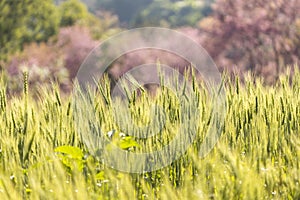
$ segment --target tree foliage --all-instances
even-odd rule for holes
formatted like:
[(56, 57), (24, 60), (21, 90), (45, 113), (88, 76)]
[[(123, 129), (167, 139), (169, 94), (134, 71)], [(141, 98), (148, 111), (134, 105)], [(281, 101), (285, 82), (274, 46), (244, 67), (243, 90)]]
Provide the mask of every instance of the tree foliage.
[(60, 25), (63, 26), (70, 26), (74, 25), (78, 21), (86, 19), (88, 16), (88, 10), (85, 4), (84, 4), (78, 0), (69, 0), (60, 4), (59, 8), (60, 10), (61, 19), (60, 20)]
[(45, 0), (41, 1), (37, 0), (24, 0), (20, 1), (2, 0), (0, 3), (0, 62), (1, 67), (11, 59), (14, 55), (23, 50), (26, 44), (47, 42), (52, 36), (57, 36), (58, 32), (61, 27), (72, 26), (80, 26), (87, 27), (94, 39), (101, 39), (107, 35), (111, 34), (118, 31), (118, 21), (117, 17), (112, 15), (107, 12), (102, 12), (96, 16), (90, 13), (89, 12), (86, 5), (79, 0), (67, 0), (59, 3), (52, 0)]
[(16, 1), (4, 0), (0, 2), (0, 45), (0, 60), (6, 60), (8, 55), (13, 52), (20, 50), (24, 44), (34, 41), (38, 42), (45, 41), (53, 35), (57, 33), (58, 29), (59, 22), (59, 18), (57, 14), (55, 5), (53, 4), (52, 0), (45, 0), (41, 1), (37, 0), (28, 0)]
[[(102, 0), (96, 0), (92, 5), (91, 0), (84, 0), (91, 4), (90, 8), (93, 10), (92, 6), (93, 7), (98, 9), (110, 11), (118, 16), (120, 21), (128, 25), (137, 14), (142, 10), (149, 6), (153, 1), (153, 0)], [(95, 9), (94, 12), (96, 11)]]
[(87, 6), (79, 0), (68, 0), (59, 4), (60, 20), (60, 26), (63, 27), (72, 26), (77, 25), (86, 27), (90, 30), (91, 34), (94, 39), (102, 39), (109, 32), (113, 33), (117, 31), (118, 23), (118, 18), (110, 13), (106, 11), (98, 12), (96, 10), (94, 14), (90, 13)]
[(186, 1), (166, 0), (163, 1), (159, 0), (155, 0), (151, 5), (143, 10), (134, 18), (132, 22), (134, 26), (165, 26), (169, 27), (188, 26), (195, 26), (199, 20), (208, 15), (211, 11), (211, 1), (207, 0), (203, 1), (194, 1), (184, 0)]
[(210, 5), (215, 0), (142, 0), (144, 1), (138, 0), (83, 0), (88, 6), (91, 11), (95, 12), (100, 9), (101, 10), (107, 10), (117, 15), (121, 23), (126, 25), (130, 27), (149, 26), (165, 26), (172, 27), (193, 25), (194, 26), (203, 16), (207, 16), (211, 11)]

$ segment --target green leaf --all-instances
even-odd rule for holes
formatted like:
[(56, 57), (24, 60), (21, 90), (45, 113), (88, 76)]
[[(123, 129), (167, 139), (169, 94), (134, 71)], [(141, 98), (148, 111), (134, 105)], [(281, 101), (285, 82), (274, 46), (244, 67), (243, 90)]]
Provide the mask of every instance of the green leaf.
[(81, 149), (77, 147), (67, 146), (62, 146), (55, 148), (55, 152), (63, 153), (68, 155), (72, 158), (77, 159), (82, 159), (84, 155)]
[(96, 179), (99, 180), (104, 180), (104, 171), (100, 171), (102, 172), (97, 173), (95, 176)]
[(140, 146), (136, 141), (131, 138), (133, 137), (128, 136), (126, 137), (125, 137), (121, 140), (120, 140), (119, 144), (120, 148), (125, 149), (127, 149), (133, 147), (138, 147)]

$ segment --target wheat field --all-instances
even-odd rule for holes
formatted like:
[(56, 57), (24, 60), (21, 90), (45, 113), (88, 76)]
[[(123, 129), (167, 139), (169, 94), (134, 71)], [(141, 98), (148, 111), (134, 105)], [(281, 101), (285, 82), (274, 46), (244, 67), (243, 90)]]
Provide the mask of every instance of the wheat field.
[[(72, 95), (62, 95), (55, 84), (51, 87), (40, 87), (37, 94), (33, 94), (28, 83), (28, 74), (24, 72), (23, 85), (23, 93), (19, 96), (8, 96), (5, 78), (1, 75), (0, 86), (0, 199), (300, 199), (300, 91), (300, 73), (296, 70), (292, 77), (288, 72), (279, 77), (278, 81), (272, 86), (264, 84), (262, 78), (255, 78), (249, 75), (242, 83), (237, 76), (232, 80), (224, 75), (224, 82), (227, 106), (225, 122), (218, 143), (207, 156), (199, 159), (198, 152), (204, 137), (210, 116), (210, 107), (207, 93), (200, 83), (192, 82), (192, 90), (196, 97), (196, 105), (201, 115), (194, 123), (198, 123), (195, 139), (184, 154), (171, 164), (156, 171), (140, 173), (127, 173), (112, 169), (101, 162), (98, 157), (91, 153), (84, 142), (76, 127), (80, 121), (74, 122), (74, 109)], [(146, 123), (149, 110), (144, 109), (149, 103), (156, 102), (163, 107), (168, 118), (163, 132), (158, 136), (147, 140), (116, 134), (112, 140), (119, 148), (133, 152), (159, 149), (173, 138), (177, 130), (180, 119), (180, 103), (169, 90), (158, 90), (156, 97), (149, 97), (147, 93), (130, 97), (130, 112), (135, 118), (136, 123)], [(97, 119), (104, 134), (114, 129), (117, 133), (121, 132), (116, 126), (111, 110), (111, 100), (108, 81), (104, 80), (100, 89), (93, 102)]]

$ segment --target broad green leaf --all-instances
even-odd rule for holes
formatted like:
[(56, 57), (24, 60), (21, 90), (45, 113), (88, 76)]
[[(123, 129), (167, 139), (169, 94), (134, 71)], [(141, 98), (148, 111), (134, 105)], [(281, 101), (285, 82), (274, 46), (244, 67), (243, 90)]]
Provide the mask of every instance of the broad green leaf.
[(127, 136), (120, 140), (119, 144), (120, 148), (125, 149), (127, 149), (131, 147), (138, 147), (140, 146), (136, 141), (131, 138), (132, 137)]
[(77, 147), (67, 146), (61, 146), (56, 148), (55, 147), (55, 152), (63, 153), (68, 155), (72, 158), (77, 159), (82, 159), (82, 158), (84, 155), (81, 149)]

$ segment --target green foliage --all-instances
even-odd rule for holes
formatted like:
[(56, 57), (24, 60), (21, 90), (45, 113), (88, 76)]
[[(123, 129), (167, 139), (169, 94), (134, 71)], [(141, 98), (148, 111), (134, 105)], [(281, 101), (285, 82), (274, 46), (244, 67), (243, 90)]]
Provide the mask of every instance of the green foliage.
[(27, 17), (25, 31), (25, 35), (24, 42), (28, 43), (33, 42), (42, 42), (46, 41), (52, 36), (56, 34), (57, 34), (59, 26), (59, 14), (57, 11), (57, 7), (54, 5), (52, 0), (47, 0), (42, 2), (38, 1), (31, 1), (31, 2), (28, 6), (28, 10), (30, 10), (31, 14)]
[(5, 0), (0, 2), (0, 36), (0, 60), (6, 60), (9, 54), (14, 53), (22, 48), (24, 43), (35, 41), (39, 42), (47, 40), (51, 36), (56, 34), (58, 30), (59, 20), (56, 10), (55, 6), (51, 0), (40, 1), (36, 0), (12, 1)]
[(106, 34), (110, 34), (114, 33), (118, 31), (118, 20), (116, 17), (105, 11), (103, 11), (100, 13), (96, 13), (94, 14), (90, 13), (86, 5), (79, 0), (67, 0), (60, 3), (57, 8), (57, 12), (59, 15), (59, 22), (60, 27), (66, 27), (78, 25), (79, 26), (88, 28), (93, 38), (98, 40), (103, 38)]
[(11, 2), (7, 1), (1, 1), (0, 4), (0, 36), (1, 34), (0, 41), (0, 60), (6, 58), (7, 54), (14, 50), (18, 49), (20, 46), (20, 41), (19, 41), (22, 36), (22, 29), (25, 23), (25, 19), (21, 17), (25, 14), (25, 9), (22, 9), (22, 6), (23, 2), (19, 1), (15, 1)]
[(86, 19), (88, 16), (88, 10), (85, 4), (81, 3), (81, 1), (79, 0), (69, 0), (60, 4), (59, 8), (61, 17), (60, 22), (60, 26), (71, 26), (78, 22), (79, 21)]
[(199, 20), (203, 17), (208, 15), (211, 11), (211, 5), (214, 0), (203, 0), (199, 1), (191, 0), (144, 0), (142, 1), (136, 0), (85, 0), (84, 1), (89, 7), (92, 12), (96, 12), (98, 10), (107, 10), (117, 15), (122, 23), (131, 26), (129, 27), (152, 26), (165, 26), (169, 27), (188, 26), (195, 26)]
[[(96, 157), (88, 154), (76, 130), (73, 118), (73, 109), (71, 96), (61, 97), (57, 89), (41, 88), (39, 97), (34, 99), (27, 84), (27, 73), (24, 74), (24, 96), (7, 98), (5, 94), (5, 81), (0, 75), (0, 199), (7, 199), (300, 199), (299, 181), (300, 134), (300, 73), (296, 70), (293, 76), (288, 74), (281, 76), (276, 84), (272, 86), (265, 86), (262, 80), (249, 77), (242, 83), (237, 77), (233, 82), (226, 77), (226, 97), (228, 106), (225, 126), (221, 137), (216, 147), (205, 158), (199, 158), (198, 151), (205, 135), (210, 113), (206, 91), (199, 85), (194, 83), (193, 87), (198, 96), (198, 104), (201, 115), (198, 122), (199, 128), (195, 141), (184, 155), (169, 166), (157, 171), (138, 174), (132, 174), (120, 172), (103, 165)], [(173, 95), (165, 90), (159, 90), (156, 97), (142, 96), (133, 98), (131, 114), (141, 123), (147, 122), (147, 103), (155, 101), (165, 104), (166, 114), (174, 117), (165, 126), (170, 131), (166, 135), (161, 134), (149, 139), (153, 149), (167, 143), (178, 125), (178, 120), (175, 116), (178, 106)], [(101, 121), (105, 133), (110, 130), (116, 130), (115, 122), (110, 111), (109, 93), (104, 92), (94, 99), (97, 119)], [(138, 144), (139, 149), (148, 145), (142, 139), (125, 136), (117, 137), (117, 142), (126, 139), (123, 148)]]
[(127, 137), (122, 138), (119, 143), (120, 148), (125, 149), (127, 149), (135, 147), (139, 147), (140, 146), (135, 140), (134, 141), (132, 137), (127, 136)]
[[(84, 163), (83, 156), (84, 156), (82, 151), (81, 149), (77, 147), (67, 146), (62, 146), (55, 148), (53, 151), (61, 153), (59, 156), (64, 166), (71, 172), (75, 170), (82, 171)], [(74, 163), (76, 164), (74, 167)]]
[(63, 153), (68, 155), (72, 158), (77, 159), (82, 159), (84, 155), (83, 154), (82, 150), (81, 149), (77, 147), (65, 146), (61, 146), (56, 148), (55, 147), (55, 152), (58, 152)]
[[(97, 1), (93, 3), (89, 2), (91, 0), (87, 0), (84, 2), (86, 2), (90, 5), (90, 9), (94, 9), (95, 7), (102, 10), (107, 10), (112, 12), (118, 16), (120, 21), (123, 23), (125, 22), (125, 23), (129, 24), (132, 19), (143, 9), (145, 8), (153, 2), (153, 0), (142, 0), (144, 1), (136, 0), (97, 0)], [(98, 10), (94, 10), (94, 12), (96, 11)]]
[(211, 2), (207, 1), (174, 1), (176, 2), (168, 1), (154, 1), (151, 5), (140, 12), (134, 19), (132, 23), (135, 26), (166, 26), (170, 27), (187, 26), (194, 26), (204, 17), (208, 15), (211, 11), (210, 6)]
[(92, 13), (87, 13), (86, 17), (84, 18), (79, 19), (75, 24), (83, 27), (87, 27), (91, 35), (94, 40), (106, 39), (106, 37), (115, 34), (120, 31), (118, 18), (114, 15), (108, 12), (103, 11), (97, 15), (91, 14)]

